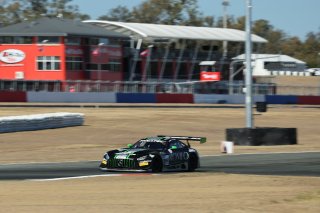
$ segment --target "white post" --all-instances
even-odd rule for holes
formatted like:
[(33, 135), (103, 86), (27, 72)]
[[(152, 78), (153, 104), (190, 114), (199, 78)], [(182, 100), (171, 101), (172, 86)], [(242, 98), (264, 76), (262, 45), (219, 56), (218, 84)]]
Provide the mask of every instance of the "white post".
[(252, 78), (251, 57), (252, 46), (251, 37), (251, 18), (252, 4), (252, 0), (246, 0), (247, 4), (246, 17), (246, 46), (245, 50), (246, 54), (246, 66), (245, 79), (245, 83), (246, 87), (245, 90), (246, 96), (245, 94), (246, 112), (246, 126), (247, 128), (251, 128), (253, 127), (252, 106)]
[(130, 72), (130, 74), (129, 81), (133, 81), (133, 80), (135, 73), (137, 61), (138, 61), (139, 53), (142, 43), (142, 39), (138, 39), (137, 45), (135, 51), (135, 53), (132, 66)]

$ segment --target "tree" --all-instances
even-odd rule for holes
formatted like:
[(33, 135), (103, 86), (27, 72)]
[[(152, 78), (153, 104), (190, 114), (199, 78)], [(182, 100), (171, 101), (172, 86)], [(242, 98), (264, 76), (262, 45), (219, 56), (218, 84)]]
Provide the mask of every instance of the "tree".
[(98, 18), (100, 19), (116, 21), (126, 21), (144, 23), (164, 24), (175, 25), (185, 25), (202, 26), (203, 20), (197, 6), (197, 0), (146, 0), (136, 7), (135, 7), (129, 12), (128, 8), (119, 6), (111, 10), (105, 15)]
[(302, 49), (300, 52), (304, 52), (303, 53), (302, 59), (304, 59), (310, 67), (318, 67), (320, 64), (320, 33), (316, 34), (312, 32), (308, 33)]
[(24, 21), (25, 20), (32, 20), (37, 19), (43, 16), (55, 17), (58, 16), (71, 19), (88, 19), (89, 17), (88, 15), (79, 13), (78, 5), (71, 5), (72, 0), (6, 0), (0, 7), (0, 22), (4, 25), (8, 25)]
[(84, 19), (88, 19), (89, 17), (88, 15), (79, 13), (79, 9), (78, 6), (74, 5), (71, 5), (72, 0), (51, 0), (51, 2), (49, 5), (50, 9), (51, 7), (50, 14), (52, 14), (54, 16), (56, 16), (71, 19), (79, 19), (83, 20)]
[(128, 8), (124, 6), (119, 6), (115, 8), (110, 10), (108, 14), (98, 17), (99, 20), (117, 21), (123, 22), (127, 22), (131, 21), (132, 18), (131, 17), (132, 15)]

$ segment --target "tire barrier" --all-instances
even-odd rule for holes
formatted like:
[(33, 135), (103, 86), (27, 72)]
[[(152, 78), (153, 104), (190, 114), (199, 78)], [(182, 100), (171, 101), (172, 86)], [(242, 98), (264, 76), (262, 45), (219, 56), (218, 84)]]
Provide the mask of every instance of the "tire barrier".
[(297, 132), (296, 128), (287, 128), (267, 127), (261, 128), (236, 128), (226, 129), (226, 140), (234, 142), (235, 145), (246, 145), (250, 146), (271, 145), (290, 145), (297, 144)]
[(16, 132), (21, 131), (30, 131), (47, 129), (60, 128), (74, 126), (78, 126), (83, 125), (84, 121), (84, 115), (80, 113), (74, 113), (61, 112), (57, 113), (38, 114), (32, 115), (14, 116), (0, 117), (0, 133)]
[(256, 111), (259, 112), (267, 112), (267, 102), (256, 102)]

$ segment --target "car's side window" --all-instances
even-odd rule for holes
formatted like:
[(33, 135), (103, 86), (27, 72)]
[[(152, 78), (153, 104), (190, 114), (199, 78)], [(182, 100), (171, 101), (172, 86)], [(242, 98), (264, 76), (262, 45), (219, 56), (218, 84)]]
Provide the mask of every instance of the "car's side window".
[(185, 144), (177, 140), (173, 140), (175, 141), (171, 141), (170, 144), (169, 148), (170, 148), (174, 147), (178, 149), (184, 148), (187, 146)]

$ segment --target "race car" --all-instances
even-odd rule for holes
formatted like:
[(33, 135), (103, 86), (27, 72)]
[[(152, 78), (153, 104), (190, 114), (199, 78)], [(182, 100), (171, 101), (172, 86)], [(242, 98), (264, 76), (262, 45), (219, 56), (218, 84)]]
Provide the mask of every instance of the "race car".
[(155, 137), (149, 137), (138, 140), (135, 144), (128, 144), (128, 147), (115, 150), (107, 151), (104, 155), (99, 168), (103, 171), (127, 171), (150, 172), (155, 173), (165, 171), (194, 171), (201, 166), (200, 165), (199, 155), (197, 151), (190, 146), (190, 141), (198, 141), (201, 143), (206, 143), (206, 137), (176, 136), (169, 136), (159, 135)]

